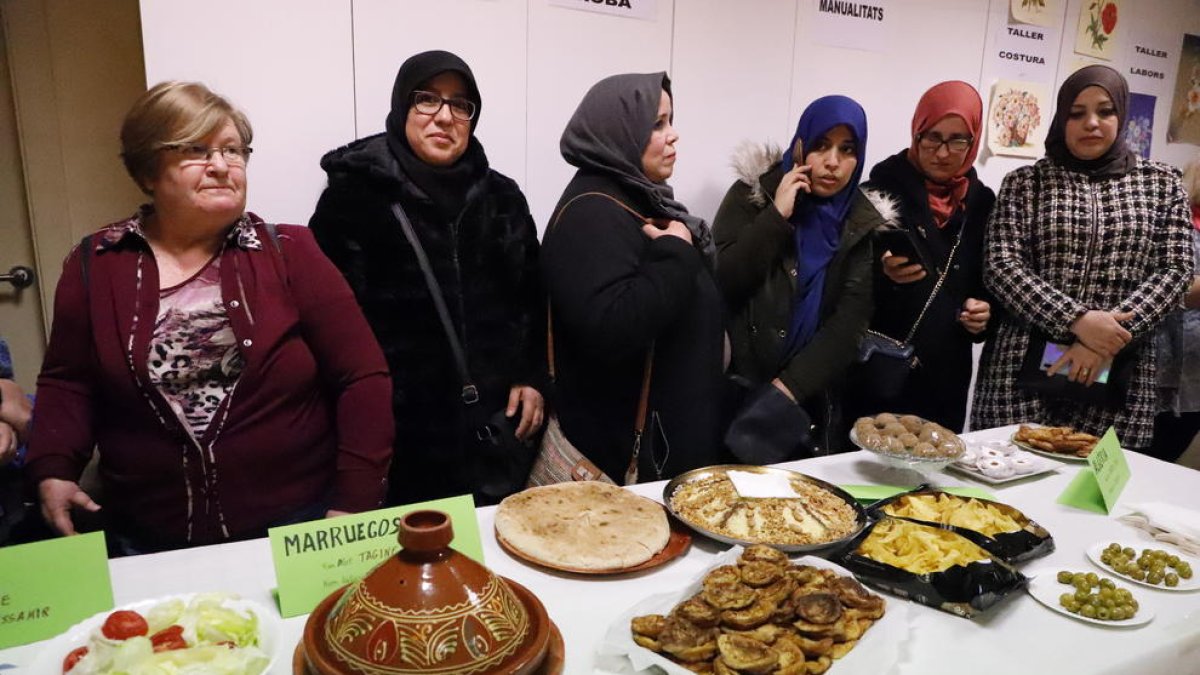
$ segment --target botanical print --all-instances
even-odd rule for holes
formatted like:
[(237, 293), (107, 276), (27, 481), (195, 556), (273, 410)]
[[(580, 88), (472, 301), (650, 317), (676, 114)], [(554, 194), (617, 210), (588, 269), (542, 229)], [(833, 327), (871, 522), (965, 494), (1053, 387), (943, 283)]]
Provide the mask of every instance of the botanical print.
[(1200, 36), (1185, 34), (1180, 54), (1176, 83), (1167, 133), (1167, 141), (1173, 143), (1188, 143), (1200, 145)]
[(1135, 93), (1131, 93), (1130, 98), (1127, 124), (1124, 137), (1129, 147), (1140, 156), (1146, 159), (1150, 158), (1156, 96)]
[(1080, 11), (1075, 52), (1103, 59), (1111, 59), (1115, 52), (1119, 26), (1124, 19), (1117, 0), (1086, 0)]
[(993, 154), (1022, 157), (1040, 157), (1043, 153), (1043, 144), (1049, 119), (1048, 93), (1045, 86), (1037, 83), (1001, 80), (994, 84), (987, 121), (987, 135), (988, 147)]
[(1010, 12), (1012, 21), (1025, 24), (1029, 24), (1047, 27), (1061, 26), (1064, 13), (1064, 0), (1010, 0)]

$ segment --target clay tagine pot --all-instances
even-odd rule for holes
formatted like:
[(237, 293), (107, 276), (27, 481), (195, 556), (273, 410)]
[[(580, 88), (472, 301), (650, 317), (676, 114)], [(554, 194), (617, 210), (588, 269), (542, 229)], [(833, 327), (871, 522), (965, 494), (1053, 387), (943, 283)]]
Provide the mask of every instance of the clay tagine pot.
[(400, 520), (399, 539), (402, 549), (359, 581), (341, 588), (325, 598), (309, 616), (300, 648), (304, 659), (297, 658), (296, 672), (311, 675), (339, 675), (436, 673), (496, 673), (523, 675), (536, 672), (548, 654), (552, 627), (542, 603), (524, 587), (496, 575), (482, 565), (448, 547), (453, 537), (450, 518), (445, 512), (428, 510), (411, 512)]

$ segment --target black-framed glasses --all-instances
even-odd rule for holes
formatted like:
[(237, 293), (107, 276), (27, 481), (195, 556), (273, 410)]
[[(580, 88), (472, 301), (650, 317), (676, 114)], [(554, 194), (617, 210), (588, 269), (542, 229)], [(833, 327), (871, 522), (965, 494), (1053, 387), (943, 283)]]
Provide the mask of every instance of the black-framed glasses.
[(973, 138), (969, 136), (965, 137), (960, 136), (956, 136), (946, 139), (935, 133), (927, 133), (918, 135), (918, 144), (921, 149), (936, 153), (944, 144), (951, 153), (964, 153), (970, 148), (973, 142)]
[(463, 98), (443, 98), (438, 93), (420, 90), (415, 90), (412, 95), (412, 106), (419, 113), (432, 116), (439, 113), (443, 106), (449, 106), (452, 117), (461, 121), (467, 121), (472, 120), (476, 112), (476, 106), (474, 102)]
[(245, 166), (253, 150), (250, 146), (237, 146), (211, 147), (201, 144), (176, 144), (165, 146), (165, 148), (181, 153), (186, 163), (209, 163), (214, 153), (219, 153), (228, 165), (237, 166)]

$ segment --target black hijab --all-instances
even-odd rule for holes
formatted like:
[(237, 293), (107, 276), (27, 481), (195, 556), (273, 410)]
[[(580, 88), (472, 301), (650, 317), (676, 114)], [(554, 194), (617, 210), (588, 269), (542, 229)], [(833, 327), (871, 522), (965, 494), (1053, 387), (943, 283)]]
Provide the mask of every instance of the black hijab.
[[(1126, 80), (1119, 72), (1105, 65), (1091, 65), (1077, 71), (1067, 78), (1059, 89), (1055, 113), (1045, 143), (1047, 156), (1065, 168), (1092, 176), (1121, 176), (1133, 169), (1137, 161), (1136, 155), (1125, 143), (1124, 134), (1128, 119), (1129, 92)], [(1081, 92), (1091, 86), (1099, 86), (1107, 92), (1117, 111), (1119, 125), (1115, 141), (1102, 156), (1091, 160), (1083, 160), (1074, 156), (1067, 147), (1065, 139), (1065, 127), (1073, 104)]]
[(599, 171), (613, 176), (624, 185), (644, 196), (656, 211), (652, 216), (666, 216), (683, 222), (691, 233), (695, 244), (711, 267), (715, 259), (715, 248), (708, 224), (702, 219), (689, 213), (683, 204), (674, 199), (672, 187), (665, 182), (655, 183), (647, 178), (642, 168), (642, 155), (650, 139), (658, 113), (663, 90), (671, 94), (670, 81), (665, 72), (646, 74), (621, 74), (602, 79), (587, 92), (565, 128), (560, 141), (560, 150), (564, 158), (575, 167)]
[[(389, 148), (398, 161), (403, 171), (435, 204), (445, 217), (454, 218), (465, 205), (469, 189), (485, 175), (488, 169), (488, 162), (482, 147), (474, 133), (482, 108), (480, 95), (472, 71), (460, 57), (446, 51), (434, 50), (414, 55), (402, 64), (396, 76), (391, 99), (391, 108), (386, 121), (386, 135)], [(434, 77), (448, 70), (459, 74), (468, 86), (467, 98), (476, 105), (476, 113), (470, 122), (470, 135), (466, 151), (454, 164), (444, 167), (430, 165), (418, 157), (409, 145), (405, 131), (413, 91)]]

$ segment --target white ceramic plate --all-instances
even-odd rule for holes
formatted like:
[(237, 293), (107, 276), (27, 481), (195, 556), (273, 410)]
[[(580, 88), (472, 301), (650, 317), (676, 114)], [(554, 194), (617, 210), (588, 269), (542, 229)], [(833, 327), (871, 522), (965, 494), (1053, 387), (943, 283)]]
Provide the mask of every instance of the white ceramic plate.
[[(61, 634), (40, 644), (38, 656), (28, 672), (34, 675), (62, 675), (62, 663), (67, 654), (76, 648), (85, 645), (93, 631), (99, 628), (111, 613), (118, 610), (132, 610), (144, 613), (154, 606), (176, 598), (186, 602), (200, 594), (190, 593), (164, 596), (128, 604), (98, 613), (76, 624)], [(228, 607), (241, 611), (251, 611), (258, 616), (261, 648), (272, 660), (262, 672), (269, 673), (278, 660), (281, 620), (278, 613), (258, 603), (231, 594), (224, 604)]]
[(1024, 450), (1018, 449), (1013, 451), (1013, 456), (1024, 457), (1031, 460), (1035, 466), (1035, 471), (1022, 474), (1016, 474), (1003, 478), (997, 478), (989, 477), (974, 466), (963, 465), (957, 462), (950, 464), (949, 467), (974, 479), (993, 485), (1001, 485), (1056, 471), (1063, 465), (1060, 463)]
[(1068, 584), (1059, 583), (1056, 578), (1059, 568), (1047, 567), (1025, 573), (1030, 579), (1027, 589), (1030, 595), (1049, 609), (1076, 620), (1106, 627), (1130, 628), (1145, 625), (1154, 618), (1154, 613), (1142, 597), (1145, 593), (1134, 593), (1134, 598), (1139, 604), (1139, 608), (1134, 618), (1118, 621), (1093, 619), (1069, 612), (1058, 603), (1061, 594), (1074, 591), (1074, 587)]
[[(1109, 540), (1095, 543), (1087, 549), (1086, 554), (1090, 561), (1109, 575), (1121, 581), (1162, 591), (1177, 592), (1186, 592), (1200, 590), (1200, 579), (1195, 575), (1200, 569), (1200, 561), (1190, 556), (1180, 553), (1170, 546), (1145, 542), (1134, 542), (1115, 540)], [(1177, 587), (1168, 587), (1164, 584), (1153, 584), (1128, 577), (1118, 572), (1101, 561), (1101, 555), (1104, 549), (1114, 541), (1124, 547), (1132, 547), (1139, 556), (1144, 549), (1155, 549), (1164, 550), (1173, 555), (1177, 555), (1192, 566), (1194, 576), (1190, 579), (1180, 579)]]
[(1061, 453), (1056, 453), (1043, 450), (1016, 439), (1014, 431), (1014, 436), (1010, 438), (1010, 442), (1017, 447), (1028, 451), (1032, 453), (1057, 460), (1066, 462), (1083, 463), (1087, 463), (1087, 458), (1071, 454)]

